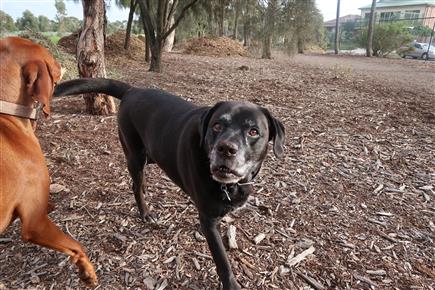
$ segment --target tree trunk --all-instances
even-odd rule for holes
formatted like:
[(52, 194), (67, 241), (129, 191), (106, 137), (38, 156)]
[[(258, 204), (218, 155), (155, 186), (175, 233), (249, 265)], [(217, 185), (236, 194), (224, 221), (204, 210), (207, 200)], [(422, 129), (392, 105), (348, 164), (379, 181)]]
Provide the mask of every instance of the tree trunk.
[(168, 18), (176, 12), (175, 6), (178, 2), (172, 2), (172, 5), (169, 5), (171, 0), (162, 1), (164, 0), (158, 0), (157, 11), (153, 11), (150, 6), (150, 0), (138, 0), (142, 18), (145, 34), (148, 42), (149, 41), (151, 53), (151, 59), (149, 71), (161, 72), (161, 64), (162, 50), (165, 40), (172, 31), (174, 31), (177, 26), (185, 15), (186, 11), (195, 4), (199, 0), (192, 0), (187, 4), (183, 8), (175, 20), (173, 25), (169, 25)]
[(272, 59), (271, 58), (271, 50), (275, 23), (274, 18), (275, 10), (277, 6), (277, 1), (279, 0), (269, 0), (264, 21), (264, 30), (263, 43), (262, 58)]
[(216, 36), (217, 34), (215, 15), (214, 1), (210, 1), (209, 4), (206, 9), (208, 20), (208, 27), (207, 25), (208, 35), (210, 35), (212, 37)]
[[(168, 36), (166, 39), (163, 47), (163, 51), (166, 52), (171, 52), (174, 46), (175, 38), (175, 30), (173, 30)], [(171, 22), (173, 23), (173, 18)]]
[(337, 0), (337, 6), (336, 17), (335, 34), (335, 54), (338, 54), (339, 52), (339, 48), (340, 24), (340, 0)]
[(131, 30), (132, 25), (135, 9), (136, 11), (137, 1), (135, 0), (131, 0), (129, 15), (127, 25), (125, 39), (124, 45), (124, 49), (129, 49)]
[[(83, 28), (80, 34), (77, 46), (77, 53), (78, 69), (80, 77), (94, 78), (106, 76), (104, 52), (105, 30), (105, 8), (103, 0), (82, 0), (84, 15)], [(94, 94), (84, 94), (87, 113), (102, 115), (112, 114), (116, 112), (116, 107), (112, 97), (106, 95), (92, 93)]]
[(304, 54), (305, 46), (305, 42), (303, 38), (302, 37), (298, 37), (297, 44), (297, 49), (299, 54)]
[[(146, 19), (146, 14), (145, 12), (146, 6), (142, 4), (144, 3), (139, 2), (140, 14), (140, 18), (142, 21), (145, 38), (145, 61), (146, 63), (150, 63), (150, 57), (151, 49), (150, 51), (151, 44), (150, 40), (151, 36), (150, 34), (151, 32), (149, 31), (150, 29), (147, 24)], [(137, 0), (140, 1), (142, 0)]]
[[(163, 49), (164, 52), (171, 52), (174, 44), (175, 36), (175, 28), (168, 36), (165, 40), (164, 44), (162, 49)], [(168, 23), (168, 27), (170, 27), (175, 24), (174, 15), (173, 15), (169, 17)], [(172, 6), (173, 4), (173, 0), (169, 0), (169, 5)], [(168, 17), (168, 15), (165, 16)]]
[(148, 38), (145, 34), (145, 62), (149, 63), (150, 61), (150, 53), (151, 55), (150, 45), (149, 36)]
[(162, 44), (160, 41), (156, 41), (153, 45), (152, 43), (150, 48), (151, 50), (151, 59), (149, 71), (158, 72), (162, 72), (161, 62), (162, 54)]
[(236, 0), (235, 3), (235, 14), (234, 18), (233, 35), (233, 39), (237, 40), (238, 38), (238, 28), (240, 12), (240, 0)]
[(218, 36), (224, 36), (224, 15), (225, 5), (224, 0), (220, 0), (219, 2), (218, 13)]
[(271, 50), (272, 36), (269, 34), (268, 34), (263, 37), (263, 41), (262, 58), (265, 59), (271, 59)]
[(243, 32), (243, 45), (246, 47), (250, 47), (251, 45), (251, 32), (250, 21), (244, 23)]
[(244, 21), (243, 30), (243, 34), (244, 44), (242, 44), (246, 47), (250, 47), (251, 45), (251, 29), (252, 31), (251, 24), (251, 13), (250, 4), (249, 2), (246, 8), (246, 13)]
[(368, 39), (367, 42), (366, 55), (367, 57), (371, 57), (372, 56), (373, 46), (373, 34), (375, 18), (376, 2), (376, 0), (373, 0), (372, 3), (370, 15), (368, 30), (368, 36), (367, 34)]

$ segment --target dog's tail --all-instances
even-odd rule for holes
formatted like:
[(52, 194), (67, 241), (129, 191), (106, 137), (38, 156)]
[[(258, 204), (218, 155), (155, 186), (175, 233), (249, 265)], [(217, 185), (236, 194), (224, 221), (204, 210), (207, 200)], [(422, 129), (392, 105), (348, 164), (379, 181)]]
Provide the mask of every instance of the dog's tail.
[(77, 79), (63, 82), (56, 85), (53, 95), (56, 97), (63, 96), (79, 94), (90, 93), (103, 93), (112, 96), (121, 100), (126, 91), (133, 87), (128, 84), (123, 82), (111, 79), (99, 78), (80, 78), (82, 79)]

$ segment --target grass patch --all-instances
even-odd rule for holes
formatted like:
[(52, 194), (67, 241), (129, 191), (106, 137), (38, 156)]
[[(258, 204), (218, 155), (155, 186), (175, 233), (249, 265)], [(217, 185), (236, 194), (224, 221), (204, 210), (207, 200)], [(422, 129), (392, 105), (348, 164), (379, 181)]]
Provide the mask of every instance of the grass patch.
[(47, 38), (51, 39), (49, 40), (55, 44), (57, 44), (61, 37), (62, 36), (56, 35), (52, 35)]
[(61, 47), (57, 46), (57, 44), (53, 42), (52, 37), (56, 37), (56, 35), (45, 35), (42, 33), (28, 30), (21, 33), (19, 36), (25, 38), (32, 40), (32, 41), (41, 45), (47, 48), (56, 60), (60, 63), (62, 67), (66, 69), (66, 70), (63, 76), (63, 80), (73, 79), (78, 77), (78, 71), (75, 56), (68, 53), (64, 51)]

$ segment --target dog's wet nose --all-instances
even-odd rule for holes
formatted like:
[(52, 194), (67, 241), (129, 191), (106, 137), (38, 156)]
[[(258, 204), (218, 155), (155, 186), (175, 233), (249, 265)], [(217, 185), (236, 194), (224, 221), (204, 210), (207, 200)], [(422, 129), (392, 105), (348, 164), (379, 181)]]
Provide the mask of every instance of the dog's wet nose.
[(237, 154), (238, 148), (239, 147), (235, 144), (231, 142), (224, 140), (222, 141), (220, 141), (217, 145), (217, 151), (218, 153), (227, 157), (233, 157)]

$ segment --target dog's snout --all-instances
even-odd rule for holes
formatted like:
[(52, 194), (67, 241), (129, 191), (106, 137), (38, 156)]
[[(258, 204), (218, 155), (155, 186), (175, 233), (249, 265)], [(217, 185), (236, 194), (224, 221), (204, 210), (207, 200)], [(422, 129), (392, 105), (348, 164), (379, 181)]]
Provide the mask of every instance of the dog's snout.
[(229, 157), (233, 157), (237, 154), (238, 150), (238, 146), (235, 144), (229, 141), (223, 140), (224, 141), (220, 141), (217, 145), (217, 152), (222, 155)]

